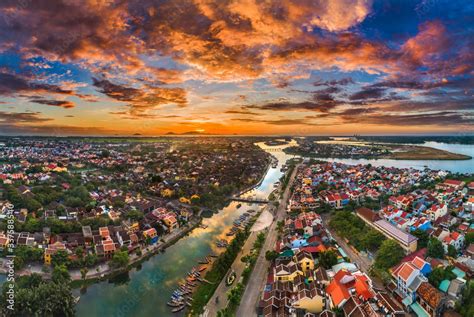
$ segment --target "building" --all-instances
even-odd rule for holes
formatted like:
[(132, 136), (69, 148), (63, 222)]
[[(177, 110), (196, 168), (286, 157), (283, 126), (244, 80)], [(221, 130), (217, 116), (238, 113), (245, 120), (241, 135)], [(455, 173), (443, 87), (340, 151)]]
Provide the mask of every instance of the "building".
[(44, 262), (46, 265), (50, 265), (52, 261), (52, 256), (60, 250), (66, 250), (66, 247), (64, 243), (58, 241), (53, 244), (51, 244), (45, 249), (44, 258)]
[(396, 241), (397, 241), (407, 254), (416, 251), (417, 247), (417, 241), (418, 239), (414, 236), (392, 225), (385, 220), (377, 220), (372, 226), (377, 229), (387, 237)]
[[(445, 299), (442, 293), (430, 284), (427, 282), (422, 282), (417, 291), (417, 302), (423, 311), (426, 312), (429, 316), (434, 317), (441, 316), (442, 313), (445, 307)], [(420, 316), (417, 305), (413, 305), (414, 312)]]
[(144, 231), (143, 232), (143, 236), (146, 240), (148, 238), (150, 239), (150, 243), (153, 244), (157, 243), (158, 239), (158, 237), (157, 232), (155, 228), (151, 228)]

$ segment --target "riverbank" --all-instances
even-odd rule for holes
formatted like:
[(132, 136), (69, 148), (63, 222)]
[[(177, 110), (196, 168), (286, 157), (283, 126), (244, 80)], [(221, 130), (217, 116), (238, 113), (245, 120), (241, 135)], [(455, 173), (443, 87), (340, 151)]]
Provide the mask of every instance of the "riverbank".
[[(145, 261), (162, 251), (171, 246), (185, 236), (200, 224), (202, 220), (200, 213), (184, 227), (181, 227), (182, 230), (175, 231), (166, 237), (167, 240), (162, 240), (155, 244), (142, 249), (141, 248), (142, 254), (138, 256), (136, 252), (130, 254), (130, 262), (126, 267), (114, 269), (111, 269), (108, 263), (102, 263), (88, 269), (89, 274), (87, 274), (85, 280), (82, 276), (80, 270), (69, 270), (72, 282), (71, 285), (74, 288), (79, 288), (110, 279), (116, 276), (127, 272), (136, 267)], [(36, 264), (20, 270), (16, 274), (17, 276), (30, 275), (34, 273), (39, 275), (46, 279), (51, 278), (51, 273), (43, 271), (43, 265)], [(0, 274), (6, 274), (6, 270), (4, 268), (0, 268)]]
[(348, 154), (342, 155), (324, 155), (324, 153), (317, 153), (302, 151), (297, 147), (286, 148), (284, 153), (305, 157), (324, 159), (355, 159), (378, 160), (388, 159), (397, 160), (417, 160), (421, 161), (425, 160), (436, 161), (443, 161), (472, 160), (471, 156), (425, 146), (409, 145), (404, 145), (370, 144), (375, 147), (380, 145), (390, 153), (379, 155), (352, 155)]
[(454, 153), (447, 151), (430, 147), (423, 146), (407, 145), (389, 145), (392, 151), (390, 154), (379, 157), (383, 159), (408, 160), (469, 160), (473, 157), (466, 155), (462, 154)]

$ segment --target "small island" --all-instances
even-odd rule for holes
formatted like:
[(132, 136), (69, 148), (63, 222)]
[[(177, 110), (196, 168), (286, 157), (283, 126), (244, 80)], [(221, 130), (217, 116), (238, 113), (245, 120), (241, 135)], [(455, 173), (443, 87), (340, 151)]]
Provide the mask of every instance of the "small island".
[(472, 158), (471, 156), (455, 153), (447, 151), (424, 146), (404, 145), (396, 145), (392, 146), (392, 151), (387, 155), (380, 157), (383, 158), (401, 160), (468, 160)]
[(309, 157), (326, 158), (353, 159), (384, 159), (407, 160), (471, 160), (471, 156), (451, 152), (426, 146), (395, 143), (372, 142), (355, 138), (338, 138), (320, 139), (311, 137), (307, 137), (302, 139), (298, 139), (298, 145), (284, 149), (285, 153)]

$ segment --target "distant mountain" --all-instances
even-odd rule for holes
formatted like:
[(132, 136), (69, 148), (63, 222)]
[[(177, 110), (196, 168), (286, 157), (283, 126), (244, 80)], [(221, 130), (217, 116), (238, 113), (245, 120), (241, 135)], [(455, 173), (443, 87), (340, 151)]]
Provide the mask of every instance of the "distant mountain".
[(196, 131), (189, 131), (187, 132), (180, 133), (170, 132), (166, 133), (166, 135), (214, 135), (214, 134), (202, 132)]

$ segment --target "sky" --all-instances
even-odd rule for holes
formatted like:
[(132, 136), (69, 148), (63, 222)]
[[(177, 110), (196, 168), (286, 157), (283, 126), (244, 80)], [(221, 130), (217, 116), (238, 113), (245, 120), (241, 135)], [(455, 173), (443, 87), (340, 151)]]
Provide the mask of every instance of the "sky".
[(457, 0), (394, 1), (346, 0), (174, 0), (170, 1), (130, 0), (1, 0), (0, 5), (0, 134), (19, 135), (141, 135), (148, 136), (195, 131), (214, 134), (283, 135), (424, 134), (468, 134), (474, 131), (474, 2)]

